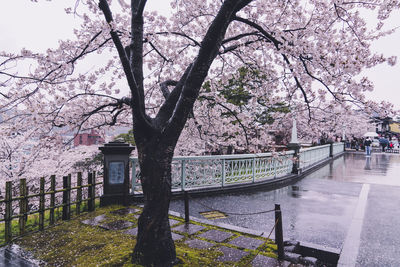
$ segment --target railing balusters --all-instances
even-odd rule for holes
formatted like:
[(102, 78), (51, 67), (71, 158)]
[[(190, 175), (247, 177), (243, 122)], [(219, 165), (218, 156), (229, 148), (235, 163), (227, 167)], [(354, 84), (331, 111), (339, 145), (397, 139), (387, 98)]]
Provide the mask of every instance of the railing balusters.
[(132, 186), (131, 193), (134, 194), (134, 192), (136, 185), (136, 159), (131, 159), (132, 165), (132, 169), (131, 173), (132, 171), (131, 178), (132, 179), (131, 182)]
[[(186, 167), (185, 160), (181, 160), (181, 190), (184, 191), (185, 189), (185, 185), (186, 171)], [(172, 180), (172, 177), (171, 178)]]
[(255, 162), (256, 159), (254, 157), (252, 160), (252, 181), (254, 184), (255, 180), (255, 174), (256, 176), (255, 169), (255, 164), (256, 160)]
[(225, 177), (226, 173), (224, 172), (226, 172), (225, 165), (225, 159), (222, 159), (221, 164), (222, 164), (221, 168), (222, 166), (222, 173), (221, 182), (221, 186), (224, 187), (225, 183)]

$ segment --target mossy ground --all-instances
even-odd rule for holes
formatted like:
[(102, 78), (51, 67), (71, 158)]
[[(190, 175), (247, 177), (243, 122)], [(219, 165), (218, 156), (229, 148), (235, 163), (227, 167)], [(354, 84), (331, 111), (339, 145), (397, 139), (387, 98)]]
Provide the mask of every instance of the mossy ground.
[[(103, 214), (107, 215), (106, 221), (124, 220), (133, 222), (136, 227), (138, 221), (133, 214), (121, 215), (117, 215), (110, 212), (122, 208), (121, 206), (111, 206), (97, 209), (95, 212), (85, 214), (70, 220), (48, 228), (44, 231), (35, 233), (22, 237), (14, 242), (34, 255), (34, 257), (45, 262), (50, 266), (135, 266), (130, 261), (132, 252), (136, 242), (135, 237), (130, 235), (124, 234), (124, 230), (118, 231), (106, 230), (96, 226), (85, 225), (80, 221)], [(214, 248), (208, 249), (192, 249), (183, 242), (190, 236), (185, 234), (185, 238), (175, 242), (177, 255), (182, 263), (176, 266), (247, 266), (257, 254), (276, 258), (276, 245), (270, 240), (263, 245), (259, 251), (249, 250), (249, 254), (238, 262), (218, 262), (214, 260), (223, 254)], [(214, 226), (201, 224), (206, 227), (202, 232), (212, 229), (218, 229)], [(185, 222), (180, 218), (170, 217), (181, 222), (181, 224)], [(235, 236), (244, 235), (243, 233), (233, 232)], [(223, 245), (232, 247), (234, 246), (224, 243)]]

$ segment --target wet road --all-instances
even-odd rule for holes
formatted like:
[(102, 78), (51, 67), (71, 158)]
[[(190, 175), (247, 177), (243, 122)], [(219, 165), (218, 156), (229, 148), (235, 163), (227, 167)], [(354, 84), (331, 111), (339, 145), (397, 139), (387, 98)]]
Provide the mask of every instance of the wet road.
[[(275, 203), (280, 204), (283, 216), (283, 223), (284, 239), (310, 242), (319, 245), (338, 249), (342, 249), (345, 242), (354, 252), (346, 252), (352, 260), (347, 266), (400, 266), (400, 206), (400, 155), (376, 153), (369, 157), (359, 153), (348, 153), (325, 166), (293, 185), (269, 192), (253, 192), (196, 198), (191, 200), (190, 205), (191, 216), (205, 218), (199, 213), (215, 209), (230, 213), (248, 214), (273, 209)], [(251, 229), (264, 231), (269, 233), (274, 223), (274, 213), (262, 213), (255, 215), (230, 215), (226, 218), (215, 220), (217, 221)], [(184, 209), (182, 201), (173, 201), (171, 205), (171, 210), (183, 213)], [(368, 185), (368, 190), (364, 192), (365, 201), (361, 199), (360, 191)], [(357, 221), (354, 214), (361, 214), (361, 220)], [(360, 234), (354, 234), (358, 229)]]

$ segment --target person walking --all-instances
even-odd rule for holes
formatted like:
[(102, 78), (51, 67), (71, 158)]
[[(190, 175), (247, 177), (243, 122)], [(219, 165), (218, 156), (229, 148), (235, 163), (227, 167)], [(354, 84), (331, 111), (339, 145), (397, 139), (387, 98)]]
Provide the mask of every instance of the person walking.
[(364, 142), (365, 150), (366, 152), (366, 156), (371, 156), (371, 146), (372, 142), (370, 138), (368, 136), (367, 138)]

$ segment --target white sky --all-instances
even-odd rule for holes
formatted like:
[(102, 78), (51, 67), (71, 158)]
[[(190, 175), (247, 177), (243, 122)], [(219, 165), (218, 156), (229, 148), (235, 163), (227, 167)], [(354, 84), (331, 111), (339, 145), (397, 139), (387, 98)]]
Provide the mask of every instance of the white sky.
[[(79, 18), (70, 15), (66, 15), (63, 9), (63, 5), (74, 4), (77, 0), (53, 0), (53, 2), (49, 2), (42, 0), (37, 3), (33, 3), (28, 0), (2, 0), (2, 7), (0, 10), (0, 51), (18, 52), (21, 48), (25, 48), (35, 51), (44, 51), (50, 47), (56, 47), (59, 39), (65, 39), (72, 35), (73, 26), (78, 26), (80, 22)], [(396, 33), (375, 42), (372, 48), (375, 52), (383, 53), (386, 56), (394, 55), (398, 57), (398, 64), (392, 67), (385, 64), (370, 70), (367, 70), (363, 73), (374, 82), (375, 88), (374, 92), (367, 94), (368, 98), (377, 101), (385, 100), (394, 104), (396, 109), (400, 109), (400, 28)], [(147, 9), (157, 8), (158, 12), (162, 8), (163, 13), (168, 13), (168, 0), (149, 0)], [(390, 20), (390, 27), (400, 27), (400, 11)]]

